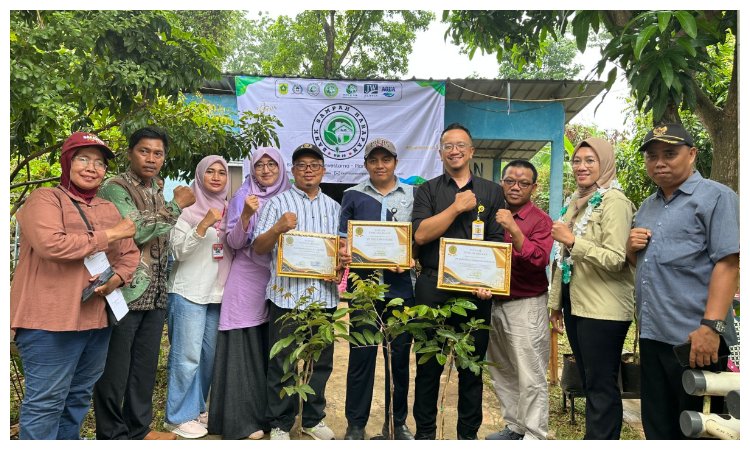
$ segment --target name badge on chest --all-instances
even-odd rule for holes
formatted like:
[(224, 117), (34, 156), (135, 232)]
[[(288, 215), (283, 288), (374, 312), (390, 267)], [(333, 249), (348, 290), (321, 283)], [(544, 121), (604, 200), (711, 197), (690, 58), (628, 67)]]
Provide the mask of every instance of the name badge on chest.
[(472, 230), (471, 239), (476, 240), (484, 240), (484, 222), (480, 218), (480, 214), (485, 210), (484, 206), (480, 204), (477, 209), (477, 219), (472, 222)]

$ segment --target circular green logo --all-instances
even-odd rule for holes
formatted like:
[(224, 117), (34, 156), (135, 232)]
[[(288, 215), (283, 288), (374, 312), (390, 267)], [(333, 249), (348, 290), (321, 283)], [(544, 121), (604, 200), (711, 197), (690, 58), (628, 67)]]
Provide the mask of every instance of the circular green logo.
[(324, 94), (328, 97), (335, 97), (338, 93), (338, 87), (333, 83), (327, 83), (324, 88)]
[(354, 106), (347, 104), (340, 103), (327, 106), (318, 112), (312, 126), (312, 133), (313, 141), (327, 157), (339, 160), (350, 158), (360, 153), (367, 142), (369, 129), (365, 115)]
[(339, 115), (332, 118), (328, 123), (324, 130), (323, 138), (325, 142), (329, 147), (336, 148), (346, 145), (352, 140), (357, 130), (356, 123), (347, 115)]

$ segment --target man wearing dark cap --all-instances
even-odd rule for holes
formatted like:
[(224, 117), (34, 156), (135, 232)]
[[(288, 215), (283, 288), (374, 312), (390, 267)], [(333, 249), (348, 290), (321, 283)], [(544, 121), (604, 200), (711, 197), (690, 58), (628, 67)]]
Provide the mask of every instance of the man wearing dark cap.
[[(365, 145), (364, 160), (370, 178), (344, 191), (339, 225), (340, 249), (346, 256), (348, 224), (349, 220), (410, 222), (412, 212), (414, 188), (401, 182), (395, 174), (397, 163), (397, 153), (395, 145), (387, 139), (377, 138)], [(347, 374), (346, 403), (345, 413), (348, 423), (345, 439), (365, 439), (365, 428), (369, 418), (372, 399), (376, 361), (378, 350), (376, 346), (350, 346)], [(408, 412), (407, 398), (409, 381), (409, 359), (411, 336), (405, 332), (393, 341), (391, 359), (393, 368), (394, 400), (393, 410), (394, 438), (398, 440), (410, 440), (414, 437), (405, 423)], [(403, 298), (404, 305), (413, 306), (414, 296), (411, 272), (400, 268), (391, 270), (353, 270), (364, 280), (376, 273), (381, 283), (389, 286), (384, 300), (375, 304), (378, 315), (383, 315), (385, 305), (393, 298)], [(385, 421), (382, 428), (383, 436), (388, 437), (390, 429), (390, 374), (387, 366), (385, 372)], [(362, 325), (350, 328), (350, 332), (363, 332), (365, 328), (370, 328), (373, 333), (379, 331), (371, 327)], [(353, 284), (348, 280), (347, 288), (350, 292)], [(384, 319), (390, 316), (390, 311)]]
[[(320, 184), (325, 173), (324, 156), (320, 149), (312, 144), (304, 143), (294, 150), (292, 157), (292, 175), (295, 183), (290, 189), (270, 199), (261, 211), (253, 238), (253, 250), (259, 254), (272, 254), (271, 275), (266, 291), (269, 309), (269, 348), (282, 339), (290, 335), (294, 327), (276, 321), (283, 315), (291, 311), (302, 296), (310, 297), (309, 302), (324, 303), (327, 312), (333, 313), (338, 305), (339, 297), (336, 280), (326, 280), (280, 276), (276, 274), (278, 254), (277, 242), (280, 235), (292, 230), (336, 235), (340, 205), (321, 191)], [(293, 383), (292, 379), (282, 382), (284, 374), (284, 361), (294, 349), (288, 346), (269, 361), (267, 376), (267, 416), (271, 430), (271, 440), (288, 440), (297, 412), (298, 399), (294, 396), (278, 396), (283, 388)], [(328, 346), (321, 354), (314, 366), (309, 384), (316, 394), (309, 395), (303, 406), (302, 417), (302, 431), (317, 440), (329, 440), (334, 438), (333, 431), (324, 424), (326, 400), (325, 387), (332, 370), (333, 360), (333, 346)]]
[[(496, 220), (497, 211), (505, 207), (503, 192), (499, 185), (471, 174), (470, 162), (474, 154), (474, 148), (469, 130), (461, 124), (455, 123), (448, 126), (441, 134), (439, 156), (443, 164), (444, 173), (419, 186), (415, 195), (412, 219), (415, 244), (420, 245), (419, 258), (422, 269), (415, 286), (415, 304), (439, 307), (452, 298), (457, 297), (456, 292), (437, 289), (438, 260), (440, 237), (503, 242), (503, 228)], [(434, 357), (423, 364), (417, 364), (413, 413), (416, 424), (415, 439), (435, 439), (438, 395), (443, 368)], [(459, 383), (458, 392), (458, 402), (457, 439), (477, 440), (477, 432), (482, 422), (482, 398), (483, 384), (481, 374), (475, 374), (467, 368), (458, 368)], [(477, 310), (467, 311), (467, 317), (456, 315), (450, 317), (447, 323), (457, 329), (471, 318), (482, 319), (486, 325), (490, 325), (491, 293), (483, 289), (474, 292), (471, 301), (477, 306)], [(475, 355), (484, 356), (488, 345), (489, 334), (487, 329), (473, 331)]]
[(690, 341), (691, 345), (689, 363), (692, 368), (701, 368), (717, 362), (720, 335), (734, 337), (731, 303), (738, 286), (739, 262), (739, 230), (738, 195), (726, 186), (705, 178), (693, 167), (697, 152), (692, 138), (682, 125), (673, 123), (658, 126), (648, 132), (639, 150), (643, 153), (647, 173), (659, 189), (644, 201), (636, 215), (627, 245), (628, 262), (636, 266), (635, 290), (640, 328), (641, 366), (641, 413), (646, 439), (684, 439), (679, 423), (680, 413), (685, 410), (702, 411), (702, 398), (686, 394), (681, 383), (683, 370), (673, 351), (673, 346)]
[(140, 262), (132, 281), (121, 289), (130, 311), (112, 330), (105, 369), (94, 390), (94, 406), (96, 417), (96, 440), (121, 439), (170, 440), (176, 439), (176, 434), (151, 430), (153, 415), (152, 400), (162, 336), (166, 313), (167, 293), (166, 285), (167, 275), (168, 237), (182, 210), (195, 202), (195, 196), (188, 186), (179, 186), (174, 189), (174, 200), (165, 203), (162, 188), (157, 181), (159, 172), (165, 160), (169, 140), (165, 131), (154, 127), (144, 127), (130, 135), (128, 149), (129, 169), (124, 173), (108, 179), (99, 191), (99, 196), (113, 202), (122, 216), (133, 220), (136, 229), (134, 240), (140, 251)]

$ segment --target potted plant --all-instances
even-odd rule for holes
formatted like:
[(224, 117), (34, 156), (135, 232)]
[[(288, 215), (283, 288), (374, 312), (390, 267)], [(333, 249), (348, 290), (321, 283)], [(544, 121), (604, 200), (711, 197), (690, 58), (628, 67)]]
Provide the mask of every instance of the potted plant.
[(622, 391), (624, 395), (630, 398), (640, 398), (640, 388), (641, 384), (640, 375), (640, 360), (638, 351), (639, 335), (640, 328), (636, 317), (634, 321), (636, 327), (636, 331), (633, 343), (632, 352), (623, 352), (621, 359), (621, 377)]

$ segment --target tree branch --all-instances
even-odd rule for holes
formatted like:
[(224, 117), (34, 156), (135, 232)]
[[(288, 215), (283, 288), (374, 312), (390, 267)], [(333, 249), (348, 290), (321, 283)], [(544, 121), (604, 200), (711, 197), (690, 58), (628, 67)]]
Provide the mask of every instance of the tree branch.
[(364, 22), (367, 12), (360, 10), (358, 19), (350, 35), (346, 45), (342, 51), (340, 55), (339, 59), (337, 63), (337, 67), (341, 66), (344, 60), (351, 49), (352, 46), (359, 34), (360, 29)]
[[(10, 178), (10, 182), (12, 182), (18, 174), (22, 168), (28, 164), (31, 161), (45, 154), (56, 150), (62, 147), (63, 141), (46, 148), (37, 151), (25, 157), (23, 161), (11, 172)], [(93, 134), (97, 134), (101, 132), (109, 129), (120, 124), (122, 120), (118, 120), (114, 122), (96, 130), (92, 131)]]
[(326, 50), (326, 54), (324, 58), (324, 78), (329, 78), (331, 75), (333, 64), (333, 60), (335, 49), (335, 11), (333, 10), (328, 11), (330, 19), (330, 25), (326, 20), (321, 13), (318, 13), (319, 18), (325, 34), (327, 47)]
[(36, 184), (40, 184), (52, 181), (59, 180), (61, 176), (57, 176), (55, 177), (51, 177), (43, 179), (26, 181), (21, 183), (13, 184), (10, 186), (10, 190), (12, 190), (20, 187), (34, 185)]

